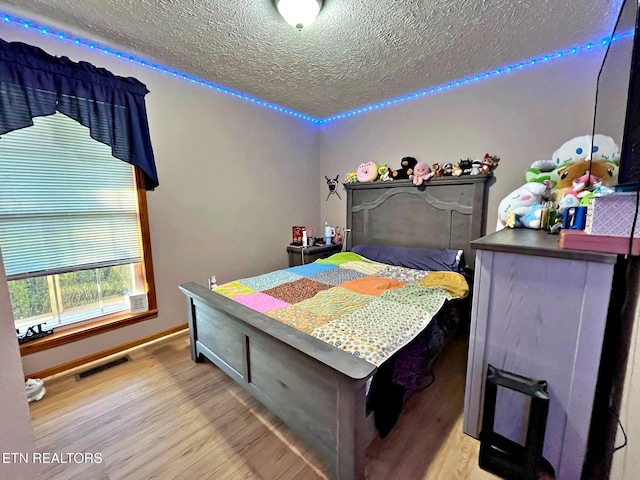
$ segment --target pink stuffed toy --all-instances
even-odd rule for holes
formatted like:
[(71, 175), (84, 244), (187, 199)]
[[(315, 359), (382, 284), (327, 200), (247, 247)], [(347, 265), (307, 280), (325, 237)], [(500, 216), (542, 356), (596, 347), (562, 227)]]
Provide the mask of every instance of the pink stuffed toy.
[(360, 164), (357, 169), (357, 178), (359, 182), (364, 182), (375, 181), (378, 176), (378, 167), (375, 162), (369, 162)]
[(414, 168), (413, 174), (410, 177), (415, 185), (419, 186), (424, 182), (429, 180), (434, 174), (428, 164), (424, 162), (418, 162)]
[(593, 175), (587, 170), (585, 174), (577, 179), (573, 180), (573, 184), (564, 194), (559, 205), (559, 210), (562, 211), (569, 207), (574, 207), (579, 205), (581, 199), (589, 193), (589, 188), (600, 185), (602, 183), (602, 179)]

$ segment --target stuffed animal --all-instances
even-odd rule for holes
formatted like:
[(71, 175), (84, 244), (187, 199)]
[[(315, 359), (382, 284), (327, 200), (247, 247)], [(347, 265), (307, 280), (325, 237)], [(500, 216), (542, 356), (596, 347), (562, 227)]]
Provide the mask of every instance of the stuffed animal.
[(549, 183), (529, 182), (512, 192), (500, 202), (498, 209), (498, 218), (496, 231), (502, 230), (507, 224), (508, 215), (512, 212), (515, 214), (515, 222), (514, 226), (518, 227), (523, 226), (529, 228), (540, 228), (539, 215), (537, 226), (535, 226), (536, 209), (542, 204), (542, 197), (548, 189)]
[(452, 175), (457, 177), (462, 175), (463, 171), (459, 164), (455, 164), (457, 165), (453, 165), (452, 170)]
[[(565, 163), (561, 167), (554, 170), (557, 179), (555, 186), (551, 191), (551, 200), (559, 204), (564, 197), (566, 192), (574, 186), (580, 179), (589, 174), (589, 170), (590, 162)], [(607, 161), (591, 161), (591, 174), (592, 180), (589, 187), (596, 182), (592, 178), (597, 178), (600, 185), (610, 186), (617, 182), (618, 167), (614, 163)], [(567, 206), (574, 206), (571, 201), (564, 201), (561, 205), (562, 210)]]
[(539, 160), (534, 162), (533, 161), (531, 168), (527, 169), (524, 176), (525, 182), (537, 182), (541, 183), (545, 181), (549, 181), (554, 189), (558, 179), (557, 171), (562, 168), (571, 164), (570, 162), (559, 166), (556, 166), (554, 161), (550, 160)]
[[(588, 173), (590, 164), (589, 162), (581, 162), (574, 164), (567, 164), (558, 170), (558, 180), (556, 185), (556, 189), (564, 189), (569, 188), (574, 184), (575, 180)], [(606, 161), (591, 161), (591, 175), (600, 178), (603, 185), (609, 186), (616, 183), (618, 170), (617, 165)]]
[[(548, 179), (554, 189), (558, 181), (558, 172), (570, 165), (576, 163), (588, 162), (591, 158), (592, 162), (601, 161), (613, 166), (616, 174), (620, 156), (618, 147), (612, 138), (604, 135), (597, 134), (592, 137), (588, 135), (575, 138), (566, 142), (553, 154), (552, 160), (539, 160), (532, 163), (531, 167), (525, 173), (525, 182), (542, 182)], [(606, 182), (606, 175), (604, 175), (602, 180)], [(566, 187), (567, 189), (571, 184), (571, 180)], [(582, 175), (582, 173), (572, 179), (572, 180)]]
[(360, 164), (357, 169), (357, 178), (359, 182), (366, 182), (375, 181), (378, 176), (378, 167), (375, 163), (370, 161), (370, 162)]
[(427, 163), (423, 162), (418, 162), (414, 169), (414, 173), (409, 177), (413, 182), (413, 184), (418, 186), (423, 184), (423, 182), (427, 181), (434, 175), (431, 169)]
[(443, 177), (444, 176), (452, 176), (453, 172), (453, 165), (450, 163), (449, 162), (442, 164)]
[(465, 159), (461, 159), (458, 163), (463, 175), (467, 175), (470, 174), (472, 165), (472, 160), (469, 158)]
[(471, 172), (470, 170), (470, 175), (479, 175), (481, 172), (482, 165), (482, 161), (479, 159), (475, 159), (472, 161)]
[(491, 172), (497, 168), (499, 163), (500, 159), (497, 155), (490, 156), (487, 152), (481, 160), (481, 167), (480, 172), (483, 174), (487, 174)]
[(559, 211), (564, 211), (566, 208), (571, 207), (579, 206), (583, 197), (590, 193), (590, 187), (596, 188), (602, 184), (602, 179), (592, 174), (587, 170), (584, 175), (574, 180), (572, 186), (565, 191), (559, 204)]
[[(525, 173), (525, 181), (530, 182), (538, 182), (549, 181), (554, 189), (564, 189), (569, 188), (573, 180), (583, 175), (586, 170), (589, 169), (589, 161), (574, 163), (568, 162), (556, 167), (549, 171), (532, 168), (527, 169)], [(607, 160), (593, 160), (591, 164), (593, 174), (602, 178), (605, 185), (612, 185), (617, 182), (618, 170), (618, 165), (614, 162)], [(540, 161), (536, 161), (534, 165), (540, 165)]]
[(542, 225), (541, 222), (543, 209), (543, 205), (533, 205), (525, 215), (519, 217), (513, 210), (508, 213), (506, 221), (506, 226), (510, 228), (515, 228), (519, 226), (534, 229), (540, 229)]
[(516, 225), (520, 224), (522, 226), (526, 228), (537, 229), (541, 229), (541, 220), (543, 209), (543, 205), (539, 204), (531, 206), (525, 214), (520, 216), (516, 215)]
[(607, 160), (615, 162), (619, 162), (619, 149), (616, 143), (611, 137), (599, 134), (593, 136), (589, 135), (574, 138), (566, 142), (557, 150), (553, 154), (552, 159), (556, 167), (568, 162), (573, 163), (590, 160)]
[(434, 177), (442, 177), (443, 175), (443, 169), (440, 163), (434, 163), (431, 168), (434, 174)]
[(410, 175), (413, 174), (413, 170), (418, 162), (415, 158), (411, 157), (404, 157), (401, 161), (401, 168), (398, 170), (394, 170), (391, 175), (393, 179), (397, 180), (400, 179), (409, 179)]
[(378, 168), (378, 172), (379, 178), (377, 178), (381, 181), (385, 181), (394, 180), (392, 179), (390, 170), (386, 164), (380, 164)]
[(358, 182), (357, 173), (358, 172), (348, 172), (345, 176), (345, 181), (344, 179), (343, 184), (356, 183)]

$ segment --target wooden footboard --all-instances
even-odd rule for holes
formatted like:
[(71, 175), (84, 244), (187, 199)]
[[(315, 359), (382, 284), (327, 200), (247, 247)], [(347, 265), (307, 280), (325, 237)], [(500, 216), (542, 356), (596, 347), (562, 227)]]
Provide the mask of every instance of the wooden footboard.
[(326, 461), (331, 477), (342, 480), (353, 479), (364, 479), (365, 463), (365, 448), (372, 438), (366, 414), (366, 381), (376, 372), (376, 367), (365, 361), (229, 299), (195, 283), (187, 283), (179, 287), (187, 296), (188, 315), (192, 359), (198, 363), (205, 357), (214, 363), (261, 402), (315, 449)]

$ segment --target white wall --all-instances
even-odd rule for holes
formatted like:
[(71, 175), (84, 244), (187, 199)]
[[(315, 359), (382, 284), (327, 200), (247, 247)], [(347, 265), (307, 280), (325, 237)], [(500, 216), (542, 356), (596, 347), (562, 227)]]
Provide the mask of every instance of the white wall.
[(325, 202), (327, 189), (323, 175), (334, 177), (338, 172), (342, 181), (346, 172), (355, 170), (359, 164), (370, 160), (379, 164), (386, 163), (393, 169), (399, 168), (401, 157), (412, 156), (430, 164), (438, 162), (456, 162), (461, 158), (482, 156), (487, 152), (501, 156), (500, 166), (495, 172), (496, 182), (490, 189), (487, 233), (494, 231), (497, 218), (496, 211), (500, 200), (524, 182), (524, 172), (534, 160), (551, 158), (552, 153), (565, 141), (591, 132), (595, 94), (595, 81), (603, 52), (583, 53), (576, 57), (540, 63), (533, 67), (408, 102), (322, 126), (320, 159), (322, 220), (334, 225), (345, 225), (346, 207), (346, 191), (341, 202), (334, 196)]
[(319, 200), (317, 195), (318, 163), (318, 132), (311, 124), (163, 74), (80, 47), (15, 27), (0, 24), (0, 37), (8, 41), (20, 41), (41, 47), (51, 54), (69, 56), (73, 61), (85, 60), (123, 76), (133, 76), (146, 84), (151, 93), (146, 96), (151, 135), (161, 187), (147, 194), (159, 313), (158, 318), (67, 345), (23, 357), (23, 365), (27, 374), (65, 363), (172, 327), (186, 321), (185, 298), (176, 288), (181, 282), (196, 281), (206, 285), (207, 278), (214, 273), (220, 282), (288, 266), (286, 248), (291, 239), (291, 225), (319, 226)]
[(38, 472), (36, 465), (32, 463), (27, 464), (10, 462), (11, 457), (5, 459), (2, 453), (21, 453), (27, 455), (29, 459), (34, 449), (34, 441), (24, 383), (23, 372), (9, 299), (4, 268), (0, 260), (0, 404), (1, 408), (0, 419), (0, 478), (17, 480), (37, 478)]
[[(495, 231), (497, 205), (501, 199), (524, 182), (523, 173), (536, 159), (548, 159), (561, 144), (573, 137), (591, 133), (594, 111), (596, 79), (603, 51), (595, 52), (538, 65), (532, 68), (411, 102), (328, 124), (322, 130), (320, 157), (320, 175), (333, 177), (340, 172), (342, 182), (345, 172), (356, 170), (357, 164), (371, 160), (397, 169), (402, 156), (413, 156), (430, 164), (437, 162), (454, 162), (461, 158), (482, 156), (486, 152), (499, 155), (502, 159), (495, 173), (496, 183), (490, 188), (487, 233)], [(627, 447), (615, 454), (611, 475), (614, 480), (634, 480), (640, 477), (640, 348), (640, 327), (636, 321), (626, 375), (620, 418), (629, 439)], [(618, 142), (621, 136), (623, 116), (618, 112), (626, 103), (626, 85), (624, 77), (614, 73), (615, 68), (629, 65), (625, 57), (630, 40), (618, 42), (618, 58), (612, 58), (610, 68), (604, 76), (605, 94), (600, 97), (605, 113), (598, 117), (598, 132), (614, 136)], [(323, 176), (320, 181), (321, 219), (333, 225), (345, 225), (346, 211), (346, 191), (341, 202), (334, 195), (325, 203), (327, 189)], [(616, 445), (622, 444), (623, 436), (619, 431)]]

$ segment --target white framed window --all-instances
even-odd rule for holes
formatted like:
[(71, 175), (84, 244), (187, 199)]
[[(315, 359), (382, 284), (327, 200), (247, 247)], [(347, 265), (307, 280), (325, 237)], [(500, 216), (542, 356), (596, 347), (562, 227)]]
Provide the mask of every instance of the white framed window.
[[(33, 126), (0, 136), (0, 241), (16, 328), (21, 332), (34, 325), (46, 322), (46, 328), (66, 327), (116, 313), (128, 311), (127, 295), (149, 292), (145, 264), (139, 198), (141, 186), (137, 185), (135, 168), (112, 156), (110, 147), (91, 138), (88, 129), (61, 113), (35, 118)], [(155, 305), (155, 297), (150, 305)]]

